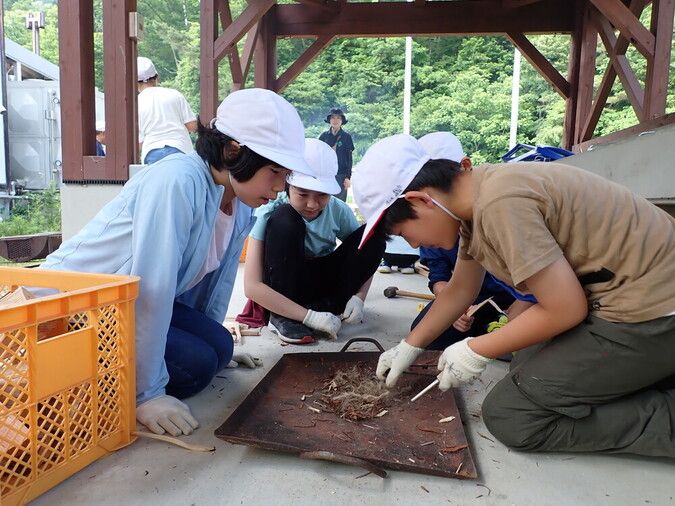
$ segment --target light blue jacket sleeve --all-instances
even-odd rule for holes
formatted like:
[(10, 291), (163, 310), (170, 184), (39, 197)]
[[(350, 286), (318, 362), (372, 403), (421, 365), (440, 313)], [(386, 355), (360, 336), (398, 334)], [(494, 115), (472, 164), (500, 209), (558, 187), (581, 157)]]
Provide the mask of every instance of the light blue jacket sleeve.
[(177, 290), (178, 277), (195, 215), (196, 189), (194, 180), (156, 177), (143, 186), (142, 192), (136, 200), (133, 215), (131, 274), (141, 276), (140, 291), (136, 306), (136, 361), (137, 403), (141, 403), (164, 393), (169, 378), (164, 358), (166, 340)]

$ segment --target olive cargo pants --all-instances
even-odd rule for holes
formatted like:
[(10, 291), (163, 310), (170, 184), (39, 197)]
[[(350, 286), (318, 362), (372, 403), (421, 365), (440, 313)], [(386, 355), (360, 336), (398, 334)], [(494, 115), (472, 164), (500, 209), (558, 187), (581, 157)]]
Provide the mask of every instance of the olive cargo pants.
[(664, 456), (675, 458), (675, 315), (639, 323), (613, 323), (589, 315), (584, 322), (548, 342), (522, 350), (516, 354), (506, 377), (496, 384), (483, 403), (483, 415), (487, 428), (505, 445), (518, 449), (533, 451), (620, 452), (651, 456)]

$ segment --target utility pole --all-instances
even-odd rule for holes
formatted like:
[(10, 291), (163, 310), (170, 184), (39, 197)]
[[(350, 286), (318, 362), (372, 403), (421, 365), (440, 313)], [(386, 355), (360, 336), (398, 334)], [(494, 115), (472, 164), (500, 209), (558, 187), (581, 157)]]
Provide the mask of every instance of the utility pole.
[(4, 187), (8, 185), (9, 175), (8, 159), (9, 155), (8, 130), (7, 111), (6, 73), (6, 62), (4, 28), (4, 2), (0, 0), (0, 187)]
[(32, 32), (32, 50), (35, 54), (40, 55), (40, 35), (39, 31), (45, 27), (45, 13), (41, 11), (36, 13), (28, 13), (26, 16), (26, 29), (31, 30)]
[(514, 47), (513, 74), (512, 78), (511, 115), (510, 130), (509, 149), (512, 149), (516, 145), (517, 141), (518, 122), (519, 110), (520, 73), (521, 69), (521, 54), (519, 50)]

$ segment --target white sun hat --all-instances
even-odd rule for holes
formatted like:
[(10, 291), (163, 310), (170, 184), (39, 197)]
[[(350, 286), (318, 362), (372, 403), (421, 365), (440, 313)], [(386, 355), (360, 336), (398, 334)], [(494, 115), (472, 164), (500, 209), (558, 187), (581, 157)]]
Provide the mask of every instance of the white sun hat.
[(153, 63), (149, 58), (145, 57), (137, 57), (137, 82), (146, 82), (150, 79), (154, 77), (158, 74)]
[(322, 141), (312, 138), (307, 138), (305, 141), (305, 159), (310, 167), (314, 170), (315, 177), (310, 176), (296, 172), (292, 172), (288, 180), (289, 184), (299, 188), (335, 195), (341, 192), (341, 188), (336, 180), (336, 176), (338, 169), (338, 162), (336, 153), (329, 145)]
[(368, 149), (364, 156), (354, 169), (353, 177), (351, 181), (355, 199), (360, 212), (366, 220), (366, 225), (359, 248), (369, 239), (386, 210), (397, 198), (401, 197), (421, 168), (431, 157), (415, 138), (406, 134), (398, 134), (378, 141)]
[(433, 132), (419, 138), (420, 143), (428, 153), (432, 159), (445, 159), (460, 163), (465, 156), (460, 140), (453, 134), (449, 132)]
[(248, 146), (251, 150), (287, 169), (311, 176), (316, 172), (305, 161), (305, 143), (304, 126), (295, 108), (281, 96), (269, 90), (257, 88), (251, 88), (233, 92), (220, 103), (214, 123), (215, 128), (244, 146)]

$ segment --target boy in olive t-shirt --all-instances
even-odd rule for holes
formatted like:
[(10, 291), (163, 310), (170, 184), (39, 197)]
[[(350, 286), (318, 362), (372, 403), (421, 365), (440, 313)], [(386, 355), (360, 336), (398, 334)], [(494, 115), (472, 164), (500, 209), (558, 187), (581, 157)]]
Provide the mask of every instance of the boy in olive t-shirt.
[(401, 343), (381, 355), (376, 374), (391, 387), (428, 344), (463, 313), (473, 300), (486, 270), (520, 290), (534, 295), (538, 302), (500, 329), (453, 344), (439, 358), (439, 387), (443, 390), (477, 378), (491, 359), (507, 352), (517, 352), (506, 377), (496, 385), (483, 402), (483, 418), (490, 431), (506, 445), (529, 451), (604, 451), (675, 457), (675, 219), (625, 188), (586, 171), (561, 164), (532, 162), (506, 165), (484, 165), (467, 172), (450, 160), (431, 160), (414, 138), (399, 134), (372, 145), (356, 169), (353, 184), (355, 199), (367, 220), (364, 242), (378, 225), (388, 233), (403, 236), (412, 246), (453, 247), (460, 233), (460, 254), (453, 276), (423, 320)]

